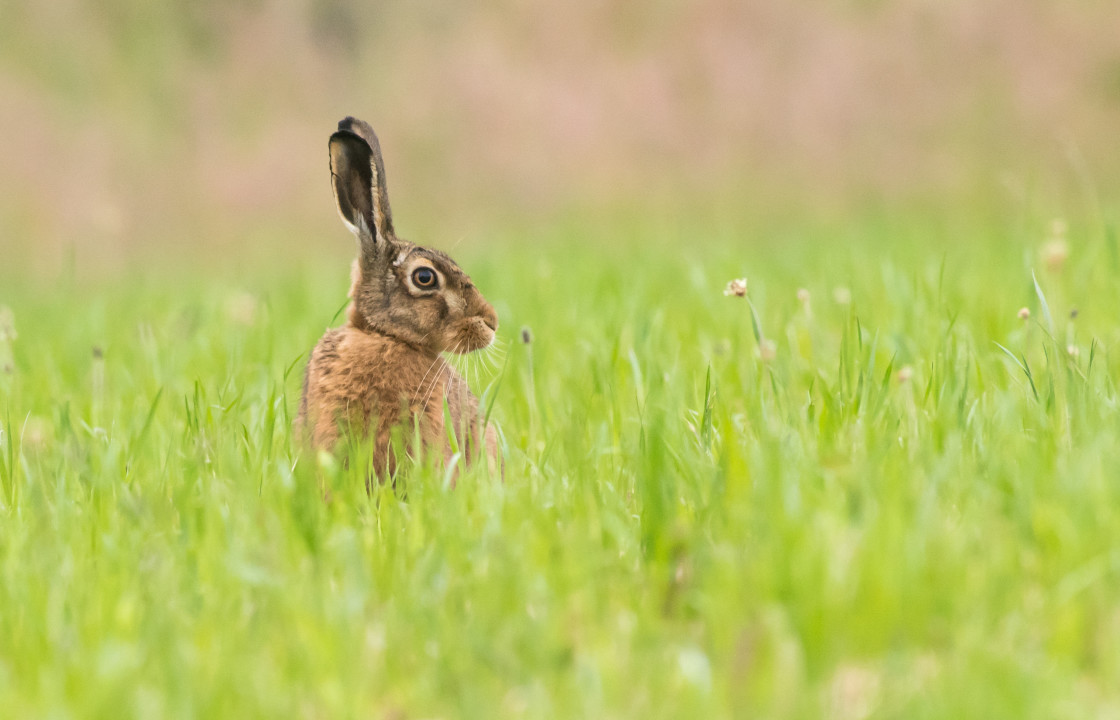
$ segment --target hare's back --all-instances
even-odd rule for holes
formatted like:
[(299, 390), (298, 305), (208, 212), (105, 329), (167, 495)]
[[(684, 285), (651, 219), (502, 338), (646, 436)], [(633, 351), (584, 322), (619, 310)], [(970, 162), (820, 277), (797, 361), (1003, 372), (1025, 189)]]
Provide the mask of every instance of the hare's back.
[(315, 422), (314, 418), (319, 415), (324, 398), (329, 395), (332, 383), (330, 377), (339, 373), (340, 366), (338, 350), (345, 328), (336, 328), (328, 331), (322, 336), (313, 349), (305, 369), (297, 424), (313, 429)]

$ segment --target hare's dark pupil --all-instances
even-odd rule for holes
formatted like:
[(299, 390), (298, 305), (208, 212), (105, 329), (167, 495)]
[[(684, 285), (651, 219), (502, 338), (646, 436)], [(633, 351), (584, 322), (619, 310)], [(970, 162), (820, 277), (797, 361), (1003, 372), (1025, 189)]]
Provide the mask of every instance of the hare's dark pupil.
[(434, 284), (435, 278), (434, 273), (429, 269), (425, 268), (421, 268), (415, 271), (414, 278), (415, 282), (422, 287), (427, 287)]

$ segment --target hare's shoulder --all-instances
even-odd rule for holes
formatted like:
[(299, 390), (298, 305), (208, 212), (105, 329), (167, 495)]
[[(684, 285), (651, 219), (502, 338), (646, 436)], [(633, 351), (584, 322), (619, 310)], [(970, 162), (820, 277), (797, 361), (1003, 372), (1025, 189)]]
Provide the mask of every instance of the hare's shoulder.
[(318, 365), (333, 366), (337, 364), (340, 358), (339, 347), (345, 335), (346, 327), (328, 329), (315, 345), (309, 359), (309, 368)]

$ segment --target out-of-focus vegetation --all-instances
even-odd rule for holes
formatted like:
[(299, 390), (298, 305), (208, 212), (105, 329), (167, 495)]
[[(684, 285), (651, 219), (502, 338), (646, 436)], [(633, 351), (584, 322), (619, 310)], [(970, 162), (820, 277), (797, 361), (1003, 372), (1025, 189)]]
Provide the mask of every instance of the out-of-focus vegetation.
[[(1120, 284), (1115, 126), (1120, 109), (1120, 7), (1113, 3), (830, 2), (460, 3), (173, 3), (0, 3), (0, 715), (16, 717), (461, 717), (1086, 718), (1120, 713), (1120, 486), (1115, 484)], [(466, 468), (454, 490), (430, 468), (366, 494), (361, 459), (310, 454), (290, 432), (305, 354), (344, 304), (353, 244), (335, 217), (327, 180), (326, 137), (344, 114), (367, 118), (381, 134), (397, 226), (406, 237), (452, 251), (499, 311), (501, 347), (489, 362), (467, 357), (463, 371), (503, 428), (505, 481)], [(745, 297), (723, 295), (727, 281), (746, 275)]]
[(496, 220), (551, 221), (558, 213), (620, 210), (659, 215), (668, 223), (773, 220), (784, 227), (812, 217), (850, 218), (855, 210), (920, 203), (958, 214), (993, 207), (1014, 217), (1047, 202), (1054, 214), (1120, 178), (1114, 132), (1120, 112), (1120, 53), (1114, 40), (1120, 12), (1115, 3), (998, 2), (651, 2), (491, 3), (314, 1), (162, 3), (53, 1), (3, 3), (0, 13), (0, 247), (7, 258), (30, 255), (47, 271), (69, 255), (83, 267), (222, 248), (315, 246), (331, 217), (324, 173), (324, 134), (346, 113), (369, 119), (382, 135), (401, 226), (429, 241), (482, 243)]
[[(648, 224), (554, 227), (546, 251), (503, 236), (504, 253), (479, 250), (460, 257), (502, 315), (502, 347), (491, 363), (470, 357), (463, 370), (502, 426), (506, 460), (504, 483), (476, 467), (451, 490), (439, 472), (412, 472), (401, 486), (365, 492), (364, 459), (337, 460), (305, 451), (291, 433), (304, 355), (342, 303), (347, 269), (310, 262), (272, 273), (145, 275), (92, 292), (62, 279), (46, 293), (4, 291), (11, 311), (0, 317), (0, 706), (13, 717), (468, 717), (1085, 718), (1114, 713), (1120, 676), (1120, 506), (1115, 306), (1119, 303), (1117, 236), (1076, 221), (1027, 246), (990, 227), (958, 225), (959, 244), (939, 246), (940, 230), (902, 223), (784, 238), (782, 254), (751, 251), (705, 230), (689, 237), (692, 253)], [(723, 296), (725, 282), (745, 272), (747, 297)], [(629, 231), (658, 242), (617, 246)]]

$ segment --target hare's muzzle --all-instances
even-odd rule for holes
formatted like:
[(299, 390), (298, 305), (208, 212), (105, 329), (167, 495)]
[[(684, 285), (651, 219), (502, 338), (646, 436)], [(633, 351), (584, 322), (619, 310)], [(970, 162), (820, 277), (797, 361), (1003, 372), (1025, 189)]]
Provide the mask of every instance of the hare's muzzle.
[(480, 309), (478, 313), (467, 318), (458, 335), (458, 342), (454, 343), (460, 354), (482, 349), (491, 345), (494, 341), (498, 324), (497, 314), (490, 305)]
[(479, 313), (479, 317), (483, 322), (493, 333), (498, 329), (498, 317), (496, 312), (492, 306), (487, 306), (483, 311)]

